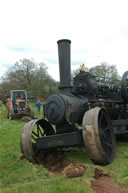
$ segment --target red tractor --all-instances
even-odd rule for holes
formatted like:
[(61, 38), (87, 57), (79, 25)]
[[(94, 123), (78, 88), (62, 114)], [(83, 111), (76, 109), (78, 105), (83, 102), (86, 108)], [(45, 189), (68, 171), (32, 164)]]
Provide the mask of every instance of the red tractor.
[(27, 94), (25, 90), (12, 90), (10, 93), (10, 98), (8, 98), (6, 108), (6, 114), (7, 118), (9, 118), (11, 120), (19, 117), (20, 118), (24, 116), (28, 116), (32, 118), (34, 118), (34, 114), (33, 110), (29, 107), (27, 98)]

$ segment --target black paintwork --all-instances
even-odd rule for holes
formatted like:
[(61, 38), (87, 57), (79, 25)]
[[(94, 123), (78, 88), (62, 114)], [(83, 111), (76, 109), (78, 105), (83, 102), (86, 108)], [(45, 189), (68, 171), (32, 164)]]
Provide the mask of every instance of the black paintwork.
[[(123, 133), (127, 133), (128, 122), (127, 119), (128, 118), (127, 91), (126, 84), (128, 72), (123, 76), (122, 81), (122, 86), (123, 90), (119, 87), (115, 85), (109, 86), (103, 84), (97, 81), (96, 77), (88, 72), (80, 71), (80, 73), (73, 78), (73, 82), (71, 86), (70, 63), (70, 48), (71, 40), (58, 40), (59, 61), (60, 79), (60, 84), (59, 88), (61, 93), (56, 95), (51, 95), (47, 100), (44, 108), (45, 116), (51, 124), (55, 125), (56, 134), (53, 136), (47, 138), (45, 143), (48, 144), (48, 141), (53, 139), (59, 140), (59, 134), (60, 138), (68, 138), (68, 134), (71, 141), (71, 146), (75, 145), (74, 138), (71, 134), (73, 132), (79, 133), (79, 130), (77, 126), (82, 124), (82, 120), (85, 112), (93, 108), (97, 107), (105, 108), (108, 113), (110, 117), (111, 123), (112, 128), (114, 128), (116, 134)], [(67, 141), (67, 145), (65, 140), (63, 147), (70, 146)], [(42, 139), (43, 144), (45, 140), (46, 139)], [(39, 141), (41, 144), (41, 139)], [(43, 145), (40, 146), (43, 147)], [(58, 147), (58, 145), (55, 146)], [(66, 137), (65, 136), (66, 133)]]

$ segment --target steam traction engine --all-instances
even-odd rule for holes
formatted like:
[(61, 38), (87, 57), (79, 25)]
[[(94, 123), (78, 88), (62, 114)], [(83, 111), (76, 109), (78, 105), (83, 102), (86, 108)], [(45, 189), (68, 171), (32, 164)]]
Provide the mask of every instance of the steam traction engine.
[(21, 150), (25, 157), (30, 161), (36, 163), (36, 156), (38, 152), (44, 152), (51, 151), (56, 148), (73, 147), (80, 147), (85, 146), (87, 152), (89, 157), (94, 163), (99, 164), (105, 165), (110, 163), (114, 160), (115, 156), (115, 135), (126, 134), (128, 133), (128, 102), (127, 81), (128, 71), (124, 73), (121, 82), (121, 88), (114, 86), (109, 87), (98, 82), (94, 76), (88, 72), (81, 71), (73, 80), (73, 86), (71, 85), (70, 66), (70, 48), (71, 40), (59, 40), (58, 43), (59, 58), (60, 80), (60, 94), (56, 94), (49, 96), (44, 107), (44, 119), (36, 119), (29, 122), (25, 125), (22, 131), (20, 139)]

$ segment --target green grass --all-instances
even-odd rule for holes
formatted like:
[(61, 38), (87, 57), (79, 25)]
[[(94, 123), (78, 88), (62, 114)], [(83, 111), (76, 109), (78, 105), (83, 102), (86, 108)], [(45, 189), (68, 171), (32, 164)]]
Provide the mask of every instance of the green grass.
[[(90, 161), (86, 152), (84, 148), (78, 149), (73, 152), (68, 152), (66, 153), (68, 157), (78, 163), (88, 163), (88, 168), (86, 171), (84, 176), (82, 177), (71, 179), (64, 176), (60, 176), (47, 171), (48, 170), (39, 165), (35, 165), (31, 163), (24, 159), (20, 159), (20, 136), (22, 129), (24, 126), (25, 122), (18, 120), (10, 120), (6, 119), (6, 114), (4, 105), (0, 109), (0, 193), (60, 193), (91, 193), (90, 180), (94, 179), (93, 178), (95, 167), (101, 168), (104, 172), (109, 174), (113, 176), (117, 182), (128, 185), (128, 143), (119, 143), (117, 146), (117, 150), (116, 157), (115, 161), (111, 164), (103, 167), (95, 165)], [(36, 116), (38, 116), (36, 109), (32, 103)], [(38, 117), (43, 117), (41, 115)]]

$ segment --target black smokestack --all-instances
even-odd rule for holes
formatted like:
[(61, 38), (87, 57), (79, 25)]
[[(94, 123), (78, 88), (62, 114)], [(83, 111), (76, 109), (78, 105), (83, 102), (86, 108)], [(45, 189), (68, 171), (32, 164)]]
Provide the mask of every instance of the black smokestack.
[(71, 41), (66, 39), (62, 39), (57, 42), (58, 44), (58, 49), (59, 59), (59, 63), (60, 79), (60, 87), (61, 91), (67, 93), (71, 93), (71, 71), (70, 56), (70, 47)]

